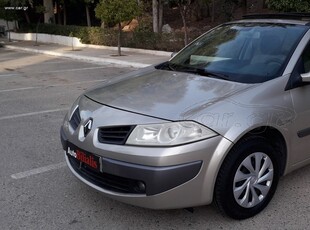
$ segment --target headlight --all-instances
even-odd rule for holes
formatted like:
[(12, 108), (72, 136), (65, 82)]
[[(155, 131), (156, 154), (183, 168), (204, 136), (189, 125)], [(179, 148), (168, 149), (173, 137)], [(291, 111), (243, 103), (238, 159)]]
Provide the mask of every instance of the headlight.
[(189, 121), (185, 121), (183, 122), (172, 122), (160, 124), (141, 125), (137, 125), (128, 138), (126, 144), (131, 145), (156, 146), (171, 146), (183, 144), (192, 142), (212, 137), (217, 135), (215, 132), (197, 123)]

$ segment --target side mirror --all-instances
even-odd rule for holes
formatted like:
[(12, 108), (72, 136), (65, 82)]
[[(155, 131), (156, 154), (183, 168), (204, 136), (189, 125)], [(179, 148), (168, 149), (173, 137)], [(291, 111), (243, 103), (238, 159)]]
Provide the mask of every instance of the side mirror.
[(302, 83), (303, 82), (310, 82), (310, 72), (306, 73), (301, 74)]

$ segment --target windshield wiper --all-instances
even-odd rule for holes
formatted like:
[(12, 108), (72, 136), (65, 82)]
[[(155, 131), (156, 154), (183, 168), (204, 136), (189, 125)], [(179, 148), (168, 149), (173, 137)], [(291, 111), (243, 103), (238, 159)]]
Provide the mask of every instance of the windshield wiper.
[(202, 68), (198, 68), (183, 66), (177, 66), (180, 67), (175, 70), (178, 71), (182, 71), (201, 75), (202, 76), (206, 76), (220, 79), (229, 80), (230, 80), (230, 78), (229, 76), (224, 74), (211, 71)]
[(209, 76), (220, 79), (226, 80), (230, 80), (230, 77), (227, 75), (215, 72), (210, 71), (203, 69), (196, 69), (198, 74), (199, 74), (203, 76)]
[(158, 69), (167, 70), (176, 71), (174, 65), (175, 64), (173, 64), (168, 61), (163, 63), (162, 63), (154, 67)]
[(198, 68), (181, 65), (173, 63), (172, 63), (168, 61), (168, 62), (163, 63), (157, 67), (159, 67), (159, 69), (164, 69), (173, 71), (186, 72), (196, 74), (198, 74), (202, 76), (206, 76), (220, 79), (229, 80), (230, 80), (230, 77), (224, 74), (211, 71), (202, 68)]

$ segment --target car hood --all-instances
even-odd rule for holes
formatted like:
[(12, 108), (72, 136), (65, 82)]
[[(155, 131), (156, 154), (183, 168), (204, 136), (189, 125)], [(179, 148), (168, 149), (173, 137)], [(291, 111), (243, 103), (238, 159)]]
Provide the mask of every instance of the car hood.
[(99, 103), (120, 109), (168, 120), (183, 120), (193, 118), (208, 107), (250, 87), (250, 85), (206, 77), (188, 73), (163, 70), (158, 70), (153, 67), (145, 70), (139, 71), (127, 76), (119, 81), (98, 87), (85, 93), (87, 97)]

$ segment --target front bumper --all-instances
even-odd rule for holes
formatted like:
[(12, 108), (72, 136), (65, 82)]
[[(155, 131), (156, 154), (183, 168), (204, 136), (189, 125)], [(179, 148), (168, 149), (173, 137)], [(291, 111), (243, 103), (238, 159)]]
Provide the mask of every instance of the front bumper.
[[(202, 165), (202, 161), (197, 161), (179, 165), (158, 167), (147, 166), (124, 162), (103, 157), (97, 156), (95, 157), (99, 158), (100, 169), (99, 171), (84, 163), (82, 163), (74, 157), (66, 152), (67, 163), (78, 175), (93, 184), (103, 189), (126, 194), (144, 194), (148, 196), (155, 195), (166, 191), (176, 187), (190, 180), (196, 176), (200, 170)], [(80, 149), (68, 142), (65, 138), (64, 132), (61, 130), (61, 140), (65, 152), (70, 145), (70, 150), (75, 149)], [(82, 150), (78, 150), (85, 153), (86, 151)], [(87, 153), (89, 156), (91, 153)]]
[[(182, 154), (193, 154), (192, 161), (188, 160), (184, 163), (166, 166), (151, 166), (122, 161), (100, 156), (101, 164), (101, 169), (99, 173), (84, 164), (80, 164), (70, 155), (66, 153), (65, 155), (68, 166), (74, 175), (82, 181), (97, 190), (102, 192), (107, 196), (120, 201), (138, 206), (155, 209), (165, 209), (189, 207), (210, 204), (212, 201), (215, 180), (221, 160), (217, 157), (214, 157), (214, 153), (220, 155), (224, 154), (231, 147), (231, 142), (219, 136), (198, 143), (194, 143), (196, 147), (187, 146)], [(64, 150), (67, 151), (69, 145), (72, 146), (67, 137), (63, 128), (61, 128), (61, 140)], [(170, 148), (171, 151), (180, 152), (181, 147)], [(144, 152), (145, 148), (135, 147), (136, 151)], [(154, 148), (159, 152), (164, 150), (160, 148)], [(126, 146), (121, 147), (126, 149)]]

